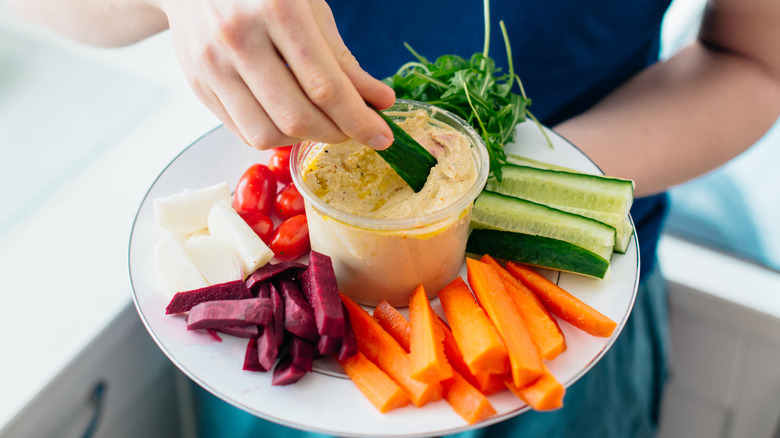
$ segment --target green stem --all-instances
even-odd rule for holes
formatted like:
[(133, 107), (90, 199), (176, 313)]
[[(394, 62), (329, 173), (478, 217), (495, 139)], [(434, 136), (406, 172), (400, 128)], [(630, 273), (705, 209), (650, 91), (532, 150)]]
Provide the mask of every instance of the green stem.
[(463, 84), (465, 96), (474, 116), (475, 116), (479, 124), (482, 131), (483, 131), (483, 135), (487, 136), (487, 131), (482, 120), (481, 119), (472, 102), (470, 94), (468, 90), (467, 84), (464, 82)]
[(527, 100), (527, 97), (525, 93), (524, 88), (520, 79), (514, 72), (512, 51), (510, 42), (506, 28), (503, 20), (499, 22), (505, 44), (509, 69), (509, 74), (512, 79), (517, 81), (522, 97)]
[(546, 140), (550, 148), (553, 150), (554, 146), (551, 140), (547, 134), (543, 126), (542, 125), (534, 115), (526, 108), (525, 111), (528, 117), (530, 117), (535, 123), (539, 129)]
[(483, 13), (484, 17), (485, 31), (483, 47), (483, 58), (481, 64), (481, 69), (485, 69), (485, 63), (489, 53), (490, 37), (490, 4), (489, 0), (483, 0)]
[(429, 76), (418, 71), (414, 71), (412, 74), (427, 81), (440, 87), (445, 89), (449, 86), (445, 83), (435, 79)]
[(504, 21), (500, 19), (499, 24), (501, 30), (505, 45), (510, 77), (514, 76), (513, 60), (512, 56), (512, 52), (508, 35)]
[(400, 67), (396, 73), (396, 75), (400, 75), (403, 76), (406, 71), (415, 68), (419, 68), (423, 70), (429, 75), (430, 71), (425, 64), (418, 62), (411, 61), (413, 62), (408, 62)]
[(408, 43), (404, 42), (404, 46), (411, 52), (414, 57), (418, 59), (420, 63), (426, 64), (428, 63), (427, 59), (416, 52)]

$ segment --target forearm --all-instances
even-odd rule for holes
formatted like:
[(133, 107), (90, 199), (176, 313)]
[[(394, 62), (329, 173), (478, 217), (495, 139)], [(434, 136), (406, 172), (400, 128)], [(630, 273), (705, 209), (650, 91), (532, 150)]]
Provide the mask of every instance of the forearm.
[(705, 23), (701, 37), (708, 45), (698, 42), (686, 48), (669, 60), (650, 67), (630, 80), (590, 110), (555, 127), (556, 131), (583, 149), (607, 174), (635, 179), (638, 196), (656, 193), (700, 175), (723, 164), (749, 147), (764, 134), (780, 115), (780, 66), (774, 54), (777, 50), (767, 46), (764, 52), (752, 53), (741, 48), (757, 46), (740, 40), (745, 46), (729, 46), (720, 42), (718, 32), (725, 32), (722, 26), (713, 35)]
[(136, 42), (168, 28), (167, 18), (160, 9), (147, 0), (63, 0), (59, 1), (37, 0), (7, 0), (9, 5), (20, 15), (35, 23), (67, 37), (87, 44), (99, 46), (119, 46)]
[(330, 9), (325, 0), (7, 0), (22, 13), (39, 23), (73, 39), (95, 45), (112, 46), (128, 44), (169, 28), (174, 49), (186, 78), (197, 97), (239, 138), (252, 147), (264, 149), (297, 143), (305, 139), (336, 143), (352, 138), (377, 149), (387, 148), (393, 140), (390, 128), (366, 102), (380, 109), (389, 108), (396, 98), (392, 89), (363, 70), (343, 42)]

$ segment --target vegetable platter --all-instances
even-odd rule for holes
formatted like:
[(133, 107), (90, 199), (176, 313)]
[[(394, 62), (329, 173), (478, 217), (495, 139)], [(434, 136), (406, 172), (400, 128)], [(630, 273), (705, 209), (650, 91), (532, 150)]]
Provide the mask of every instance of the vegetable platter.
[[(185, 320), (164, 315), (171, 297), (161, 289), (152, 257), (154, 246), (163, 234), (154, 217), (152, 200), (185, 190), (209, 186), (225, 181), (234, 189), (246, 167), (253, 163), (269, 163), (272, 151), (257, 151), (246, 146), (223, 126), (204, 135), (188, 147), (167, 166), (153, 183), (141, 204), (133, 225), (129, 245), (129, 271), (133, 298), (141, 319), (157, 345), (180, 370), (211, 393), (236, 407), (262, 418), (295, 428), (340, 436), (400, 436), (405, 437), (446, 435), (499, 422), (528, 411), (529, 407), (508, 390), (488, 396), (497, 414), (475, 424), (467, 424), (443, 399), (418, 409), (412, 405), (381, 414), (344, 374), (335, 360), (325, 359), (315, 361), (313, 371), (292, 386), (273, 386), (271, 373), (257, 373), (242, 370), (247, 340), (200, 331), (187, 331)], [(616, 322), (617, 327), (609, 338), (592, 336), (559, 319), (559, 324), (566, 338), (567, 350), (545, 365), (566, 388), (586, 374), (610, 348), (622, 329), (632, 309), (638, 285), (639, 265), (637, 238), (632, 235), (626, 253), (614, 254), (605, 280), (554, 271), (540, 271), (549, 279)], [(533, 123), (518, 124), (515, 140), (504, 148), (507, 152), (589, 173), (601, 174), (600, 170), (579, 150), (549, 129), (542, 131)], [(434, 298), (431, 303), (435, 312), (444, 317), (440, 301)], [(466, 280), (466, 260), (460, 275)], [(299, 262), (309, 262), (304, 256)]]

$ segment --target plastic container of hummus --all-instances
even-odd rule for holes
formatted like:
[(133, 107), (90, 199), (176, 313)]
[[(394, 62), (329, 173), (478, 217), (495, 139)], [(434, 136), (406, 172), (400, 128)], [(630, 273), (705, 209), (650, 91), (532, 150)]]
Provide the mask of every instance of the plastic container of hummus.
[(340, 290), (362, 304), (374, 306), (384, 299), (394, 306), (407, 306), (410, 295), (419, 284), (423, 285), (430, 298), (460, 273), (463, 264), (473, 202), (485, 185), (489, 171), (488, 155), (483, 141), (473, 128), (457, 116), (445, 110), (423, 103), (399, 99), (394, 106), (384, 112), (436, 157), (437, 161), (423, 189), (416, 193), (371, 149), (351, 140), (338, 144), (304, 142), (293, 147), (291, 153), (291, 170), (293, 181), (304, 198), (312, 249), (331, 256)]

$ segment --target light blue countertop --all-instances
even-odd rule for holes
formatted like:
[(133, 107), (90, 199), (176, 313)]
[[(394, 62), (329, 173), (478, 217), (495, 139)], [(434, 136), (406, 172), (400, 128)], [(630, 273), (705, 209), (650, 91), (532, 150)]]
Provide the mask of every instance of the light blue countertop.
[(701, 244), (780, 271), (780, 227), (777, 220), (780, 215), (780, 173), (776, 168), (780, 160), (780, 123), (778, 123), (754, 146), (726, 165), (702, 177), (670, 190), (672, 206), (667, 225), (667, 232)]

